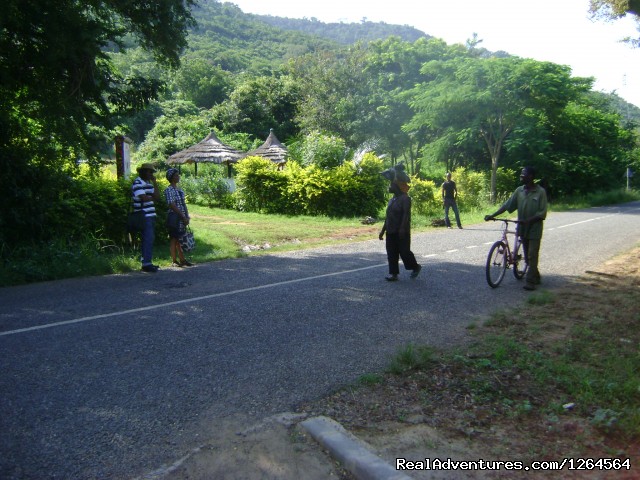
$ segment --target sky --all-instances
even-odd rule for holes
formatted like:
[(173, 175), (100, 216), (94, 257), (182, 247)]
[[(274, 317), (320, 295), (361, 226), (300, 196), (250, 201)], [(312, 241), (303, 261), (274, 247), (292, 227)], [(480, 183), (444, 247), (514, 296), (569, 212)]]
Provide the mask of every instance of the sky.
[(443, 0), (321, 0), (230, 0), (244, 12), (292, 18), (314, 18), (325, 23), (336, 22), (346, 23), (366, 21), (412, 26), (429, 35), (443, 39), (448, 44), (464, 43), (476, 33), (482, 41), (481, 46), (491, 51), (505, 51), (516, 56), (567, 65), (572, 68), (572, 75), (578, 77), (595, 77), (594, 90), (617, 94), (629, 102), (640, 107), (640, 51), (620, 42), (624, 37), (638, 38), (637, 25), (630, 16), (611, 22), (590, 19), (588, 0), (457, 0), (452, 2)]

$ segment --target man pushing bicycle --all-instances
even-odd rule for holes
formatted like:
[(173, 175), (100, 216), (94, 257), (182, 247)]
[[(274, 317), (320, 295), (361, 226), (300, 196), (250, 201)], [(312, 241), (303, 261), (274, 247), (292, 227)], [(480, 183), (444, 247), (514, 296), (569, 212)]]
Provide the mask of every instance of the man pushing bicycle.
[(547, 212), (547, 196), (544, 188), (534, 183), (535, 171), (533, 167), (524, 167), (521, 172), (520, 179), (523, 185), (517, 188), (511, 196), (495, 213), (485, 216), (486, 222), (507, 211), (510, 213), (518, 209), (518, 234), (522, 239), (525, 257), (528, 267), (524, 289), (529, 290), (535, 290), (536, 286), (542, 282), (538, 268), (539, 254), (543, 229), (543, 222), (546, 218)]

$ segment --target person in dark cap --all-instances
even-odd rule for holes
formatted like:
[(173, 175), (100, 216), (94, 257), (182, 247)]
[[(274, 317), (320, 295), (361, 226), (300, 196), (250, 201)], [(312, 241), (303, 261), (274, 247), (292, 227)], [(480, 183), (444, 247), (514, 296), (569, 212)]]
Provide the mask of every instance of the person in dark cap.
[(411, 218), (411, 198), (407, 195), (410, 179), (404, 170), (404, 165), (400, 164), (381, 173), (381, 175), (390, 181), (389, 191), (394, 194), (387, 206), (385, 221), (378, 238), (383, 241), (386, 232), (386, 247), (389, 269), (389, 273), (384, 278), (389, 281), (397, 281), (399, 273), (399, 259), (401, 258), (406, 269), (412, 271), (410, 276), (413, 280), (418, 277), (422, 267), (417, 262), (415, 257), (410, 248), (411, 240), (410, 236)]
[(517, 234), (521, 237), (526, 261), (528, 267), (525, 279), (526, 283), (523, 288), (527, 290), (535, 290), (537, 285), (541, 284), (541, 278), (538, 267), (541, 242), (543, 231), (543, 223), (546, 218), (548, 206), (546, 191), (539, 185), (534, 182), (536, 173), (533, 167), (527, 166), (522, 169), (520, 179), (522, 185), (518, 187), (508, 200), (495, 212), (484, 217), (486, 222), (507, 211), (511, 213), (517, 209), (518, 226)]
[(160, 268), (152, 263), (153, 246), (155, 238), (155, 226), (156, 214), (154, 201), (159, 201), (160, 195), (154, 174), (156, 171), (155, 167), (150, 163), (143, 163), (137, 168), (138, 176), (134, 181), (132, 185), (132, 192), (133, 208), (134, 212), (139, 211), (144, 211), (144, 225), (141, 233), (142, 237), (141, 242), (141, 256), (142, 270), (150, 273), (154, 273)]
[(183, 250), (179, 240), (185, 232), (190, 220), (186, 204), (184, 191), (177, 186), (180, 179), (180, 175), (178, 170), (174, 168), (170, 168), (166, 173), (166, 177), (170, 184), (167, 188), (164, 193), (167, 204), (169, 208), (167, 223), (170, 239), (170, 254), (172, 258), (172, 265), (177, 267), (192, 266), (190, 262), (185, 259)]

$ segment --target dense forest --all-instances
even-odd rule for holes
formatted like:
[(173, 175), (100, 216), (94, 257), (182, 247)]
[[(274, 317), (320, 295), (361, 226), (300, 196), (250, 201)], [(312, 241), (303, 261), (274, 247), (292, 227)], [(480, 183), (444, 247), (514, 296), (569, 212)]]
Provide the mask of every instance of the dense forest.
[[(369, 151), (388, 165), (403, 161), (417, 180), (441, 179), (446, 170), (462, 169), (487, 175), (492, 200), (500, 196), (500, 175), (531, 163), (552, 183), (556, 196), (616, 188), (627, 167), (640, 168), (638, 140), (640, 109), (615, 95), (592, 91), (593, 79), (572, 77), (570, 67), (485, 50), (477, 36), (462, 45), (449, 45), (411, 27), (364, 21), (357, 24), (325, 24), (314, 19), (295, 20), (245, 14), (235, 4), (210, 1), (157, 0), (162, 9), (135, 2), (126, 6), (115, 0), (102, 1), (101, 7), (63, 3), (54, 7), (45, 0), (35, 0), (24, 7), (19, 0), (9, 0), (0, 38), (0, 88), (2, 140), (0, 154), (3, 172), (12, 179), (3, 191), (7, 197), (0, 221), (0, 240), (5, 246), (17, 243), (27, 231), (34, 241), (46, 241), (54, 235), (74, 238), (64, 228), (74, 228), (66, 218), (80, 207), (87, 188), (95, 189), (103, 162), (113, 160), (113, 138), (122, 134), (132, 139), (134, 162), (154, 162), (162, 168), (171, 154), (202, 140), (212, 130), (227, 144), (246, 152), (262, 143), (272, 129), (289, 148), (291, 165), (327, 171), (341, 167)], [(112, 211), (122, 206), (92, 205), (92, 209)], [(95, 228), (88, 224), (72, 232)]]
[[(199, 26), (189, 33), (189, 47), (183, 56), (183, 65), (170, 83), (172, 95), (164, 102), (180, 100), (193, 108), (187, 112), (180, 110), (173, 121), (165, 114), (146, 135), (136, 158), (162, 163), (171, 153), (199, 140), (182, 131), (189, 126), (203, 136), (210, 127), (240, 148), (249, 149), (248, 140), (262, 141), (272, 127), (286, 143), (298, 143), (314, 131), (341, 138), (352, 151), (367, 145), (393, 162), (406, 161), (413, 173), (424, 175), (460, 167), (494, 171), (500, 166), (516, 168), (524, 163), (538, 164), (551, 177), (562, 179), (564, 193), (588, 190), (600, 184), (588, 178), (600, 177), (603, 150), (622, 164), (634, 161), (636, 123), (640, 123), (640, 109), (615, 96), (590, 91), (593, 79), (573, 78), (568, 67), (510, 56), (505, 52), (489, 52), (481, 47), (481, 39), (469, 39), (466, 45), (448, 45), (412, 28), (365, 21), (358, 24), (325, 24), (314, 19), (296, 20), (244, 14), (233, 5), (207, 1), (193, 13)], [(574, 182), (576, 175), (588, 177)]]

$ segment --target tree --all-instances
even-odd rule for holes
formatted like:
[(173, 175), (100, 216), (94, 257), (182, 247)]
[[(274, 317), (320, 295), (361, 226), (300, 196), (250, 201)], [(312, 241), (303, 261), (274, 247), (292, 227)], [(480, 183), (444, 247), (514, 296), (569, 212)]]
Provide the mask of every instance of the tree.
[[(73, 158), (82, 155), (88, 158), (96, 157), (96, 127), (108, 126), (112, 111), (137, 111), (157, 96), (161, 86), (159, 82), (138, 76), (123, 78), (113, 67), (107, 51), (125, 49), (125, 36), (130, 35), (153, 54), (158, 62), (173, 67), (179, 65), (179, 53), (186, 45), (186, 28), (193, 22), (188, 8), (196, 3), (192, 0), (157, 0), (153, 2), (114, 0), (83, 2), (64, 0), (53, 2), (46, 0), (10, 0), (4, 3), (0, 31), (0, 102), (3, 106), (0, 116), (0, 125), (8, 135), (3, 135), (2, 154), (15, 157), (15, 148), (29, 139), (31, 143), (52, 147), (53, 151), (66, 150)], [(13, 161), (24, 162), (24, 156), (20, 155)]]
[(300, 148), (301, 162), (303, 166), (315, 165), (322, 169), (328, 169), (336, 167), (343, 164), (347, 150), (344, 140), (334, 136), (322, 134), (321, 132), (310, 132), (304, 139)]
[(372, 120), (369, 95), (371, 91), (369, 77), (364, 71), (366, 66), (365, 59), (366, 51), (364, 45), (358, 44), (349, 49), (338, 51), (324, 51), (314, 55), (307, 55), (290, 62), (288, 66), (288, 74), (297, 81), (300, 91), (296, 120), (303, 133), (318, 131), (334, 134), (344, 139), (350, 147), (356, 147), (369, 138), (368, 130)]
[(205, 59), (195, 57), (190, 57), (183, 60), (181, 67), (176, 73), (172, 83), (177, 90), (179, 95), (192, 102), (200, 108), (210, 108), (214, 105), (220, 103), (226, 98), (227, 92), (231, 87), (231, 74), (218, 66), (213, 65)]
[(55, 203), (79, 160), (85, 159), (97, 166), (105, 132), (115, 114), (139, 110), (158, 96), (162, 86), (160, 81), (135, 75), (125, 77), (117, 71), (110, 59), (109, 51), (124, 50), (133, 40), (152, 53), (157, 62), (170, 67), (178, 67), (180, 52), (186, 44), (186, 28), (193, 23), (189, 8), (195, 4), (195, 0), (157, 0), (148, 2), (125, 0), (80, 1), (74, 0), (5, 0), (0, 18), (0, 146), (0, 168), (6, 180), (0, 224), (0, 248), (6, 242), (10, 245), (17, 239), (45, 240), (52, 234), (46, 227), (57, 219), (46, 214), (45, 206)]
[(244, 132), (264, 140), (268, 136), (270, 129), (274, 129), (279, 139), (284, 140), (296, 135), (297, 129), (293, 121), (297, 102), (297, 83), (288, 76), (277, 77), (267, 76), (245, 77), (239, 82), (226, 100), (212, 108), (212, 115), (216, 120), (218, 127), (226, 132)]
[(376, 139), (380, 139), (383, 147), (391, 156), (393, 164), (401, 156), (407, 157), (411, 172), (418, 173), (421, 167), (415, 163), (419, 152), (425, 143), (424, 128), (413, 131), (403, 131), (402, 126), (409, 122), (414, 113), (409, 105), (410, 96), (407, 92), (411, 91), (414, 86), (425, 80), (420, 68), (426, 63), (433, 60), (442, 60), (456, 56), (466, 56), (462, 46), (448, 46), (443, 40), (421, 38), (413, 43), (405, 42), (396, 37), (392, 37), (383, 41), (373, 42), (369, 45), (366, 66), (366, 72), (371, 78), (370, 106), (372, 119), (369, 126), (369, 131)]
[(571, 102), (556, 119), (551, 129), (552, 148), (548, 157), (548, 164), (545, 168), (545, 176), (551, 180), (554, 193), (559, 195), (582, 194), (597, 191), (604, 191), (620, 187), (622, 176), (629, 164), (630, 155), (637, 143), (637, 136), (632, 129), (624, 128), (619, 114), (595, 108), (587, 100), (580, 102)]
[[(591, 0), (591, 7), (590, 9), (594, 17), (598, 17), (612, 19), (623, 17), (628, 14), (635, 15), (637, 21), (640, 27), (640, 0)], [(628, 39), (635, 47), (640, 48), (640, 38), (635, 39)]]
[(594, 13), (603, 13), (615, 16), (623, 16), (627, 13), (629, 13), (640, 16), (640, 0), (591, 0), (591, 11)]
[(496, 200), (496, 175), (505, 141), (515, 130), (529, 123), (534, 123), (547, 116), (555, 116), (582, 91), (589, 90), (592, 79), (572, 79), (569, 67), (546, 62), (515, 58), (455, 58), (450, 61), (434, 61), (424, 65), (422, 73), (433, 80), (422, 84), (415, 89), (412, 106), (417, 113), (405, 128), (410, 129), (425, 128), (442, 136), (454, 137), (460, 143), (481, 139), (484, 143), (491, 162), (491, 200)]

